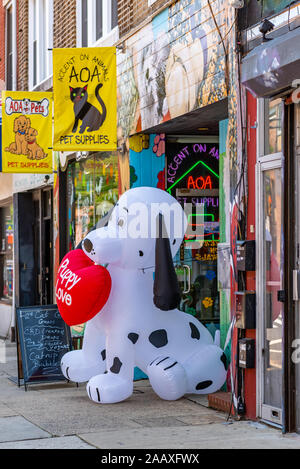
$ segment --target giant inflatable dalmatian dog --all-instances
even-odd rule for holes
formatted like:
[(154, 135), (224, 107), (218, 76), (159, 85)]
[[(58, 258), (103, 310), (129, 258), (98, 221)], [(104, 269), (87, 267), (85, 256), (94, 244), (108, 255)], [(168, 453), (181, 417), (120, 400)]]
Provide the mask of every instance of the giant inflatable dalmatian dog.
[[(114, 403), (127, 399), (133, 392), (134, 367), (137, 366), (147, 374), (153, 389), (162, 399), (175, 400), (187, 393), (203, 394), (217, 391), (226, 380), (226, 357), (222, 350), (215, 344), (208, 330), (195, 317), (176, 309), (180, 299), (178, 285), (172, 259), (180, 247), (186, 227), (186, 218), (182, 209), (178, 202), (166, 192), (155, 188), (141, 187), (132, 189), (123, 194), (114, 208), (107, 225), (90, 232), (82, 243), (83, 252), (97, 264), (107, 264), (112, 283), (109, 298), (102, 310), (87, 322), (82, 350), (70, 351), (62, 357), (61, 365), (63, 373), (67, 379), (76, 382), (87, 382), (87, 392), (90, 399), (97, 403)], [(151, 228), (151, 216), (156, 222), (156, 229)], [(168, 216), (172, 206), (175, 216)], [(177, 227), (184, 225), (179, 234)], [(153, 218), (153, 206), (157, 215)], [(141, 236), (133, 235), (137, 230)]]

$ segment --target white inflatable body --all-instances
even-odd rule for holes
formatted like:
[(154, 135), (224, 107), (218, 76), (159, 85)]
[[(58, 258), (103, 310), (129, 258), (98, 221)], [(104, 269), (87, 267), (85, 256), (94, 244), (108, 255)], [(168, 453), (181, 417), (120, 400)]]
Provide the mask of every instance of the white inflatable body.
[[(108, 225), (90, 232), (83, 242), (82, 247), (87, 256), (99, 264), (106, 264), (112, 280), (112, 289), (108, 300), (104, 307), (86, 326), (82, 350), (69, 352), (63, 356), (61, 366), (65, 377), (74, 382), (87, 382), (87, 391), (91, 400), (98, 403), (115, 403), (126, 399), (133, 393), (134, 366), (137, 366), (147, 374), (153, 389), (162, 399), (175, 400), (188, 393), (197, 394), (204, 394), (215, 392), (224, 384), (226, 377), (226, 357), (222, 349), (215, 345), (209, 331), (194, 317), (177, 309), (163, 311), (154, 305), (153, 292), (156, 237), (149, 236), (145, 238), (128, 236), (131, 227), (144, 230), (136, 221), (137, 208), (141, 202), (147, 208), (148, 218), (143, 207), (143, 224), (147, 225), (154, 204), (163, 203), (159, 210), (165, 217), (168, 207), (176, 205), (177, 214), (185, 223), (185, 215), (177, 201), (166, 192), (155, 188), (141, 187), (132, 189), (123, 194), (114, 209)], [(167, 228), (172, 256), (178, 251), (183, 238), (184, 230), (176, 238), (174, 224), (171, 219)]]

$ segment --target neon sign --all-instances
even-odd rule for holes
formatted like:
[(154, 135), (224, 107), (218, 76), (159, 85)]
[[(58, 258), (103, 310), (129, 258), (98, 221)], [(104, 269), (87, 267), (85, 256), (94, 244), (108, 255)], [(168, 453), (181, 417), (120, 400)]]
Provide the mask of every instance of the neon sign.
[[(206, 238), (212, 236), (213, 241), (218, 241), (219, 237), (219, 222), (215, 222), (215, 214), (206, 213), (202, 214), (188, 214), (188, 229), (185, 235), (185, 241), (188, 242), (195, 240), (195, 238)], [(190, 231), (193, 230), (193, 227), (199, 227), (203, 227), (203, 233), (199, 234), (195, 232)], [(199, 222), (201, 223), (194, 222), (193, 217), (201, 217), (204, 219)], [(210, 221), (205, 220), (206, 217), (211, 217)]]
[(212, 189), (212, 181), (210, 176), (209, 175), (205, 178), (201, 176), (195, 179), (194, 178), (191, 174), (188, 179), (187, 186), (188, 189), (200, 189), (198, 190), (207, 189)]
[(176, 177), (177, 171), (179, 167), (182, 163), (182, 160), (186, 158), (189, 154), (188, 147), (186, 146), (174, 157), (172, 162), (168, 164), (167, 175), (168, 173), (168, 181), (174, 183), (174, 177)]
[(193, 206), (198, 206), (196, 205), (202, 204), (206, 206), (208, 208), (218, 208), (219, 206), (219, 197), (195, 197), (177, 196), (177, 201), (181, 204), (191, 202)]
[[(219, 175), (214, 171), (213, 171), (211, 167), (206, 164), (202, 161), (199, 161), (196, 163), (188, 170), (177, 180), (166, 190), (170, 193), (171, 193), (171, 190), (186, 176), (195, 168), (200, 164), (210, 171), (211, 173), (219, 179)], [(168, 180), (169, 182), (169, 179)]]

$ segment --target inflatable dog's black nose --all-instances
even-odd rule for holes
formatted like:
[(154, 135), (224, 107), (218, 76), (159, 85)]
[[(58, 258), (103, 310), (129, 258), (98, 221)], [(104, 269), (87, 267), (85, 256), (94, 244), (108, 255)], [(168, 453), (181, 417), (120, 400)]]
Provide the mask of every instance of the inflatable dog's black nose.
[(91, 252), (93, 248), (93, 244), (92, 243), (89, 239), (85, 239), (83, 243), (84, 249), (89, 253)]

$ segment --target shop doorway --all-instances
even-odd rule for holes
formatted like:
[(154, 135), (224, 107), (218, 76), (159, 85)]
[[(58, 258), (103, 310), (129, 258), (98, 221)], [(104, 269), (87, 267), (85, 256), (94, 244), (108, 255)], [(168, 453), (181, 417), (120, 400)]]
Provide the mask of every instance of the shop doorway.
[(293, 350), (292, 359), (295, 366), (296, 386), (296, 400), (295, 404), (296, 412), (296, 429), (299, 434), (300, 432), (300, 361), (299, 356), (300, 320), (300, 244), (300, 103), (295, 106), (295, 177), (296, 175), (295, 198), (296, 224), (295, 242), (296, 246), (296, 254), (294, 257), (295, 260), (293, 276), (293, 299), (295, 302), (295, 316), (296, 320), (295, 329), (295, 343), (293, 343)]
[(41, 305), (52, 304), (53, 296), (53, 271), (52, 266), (53, 262), (52, 247), (52, 233), (53, 229), (52, 224), (52, 189), (46, 190), (38, 190), (33, 192), (34, 214), (34, 229), (35, 233), (34, 237), (35, 243), (35, 265), (37, 266), (36, 275), (36, 292), (37, 290), (36, 303)]
[(261, 158), (257, 166), (258, 196), (257, 251), (258, 255), (257, 276), (258, 313), (257, 338), (258, 408), (258, 415), (264, 420), (282, 425), (283, 381), (283, 313), (284, 309), (283, 286), (283, 202), (282, 175), (282, 153), (276, 153)]
[(166, 176), (166, 190), (175, 197), (186, 211), (188, 219), (188, 229), (181, 247), (174, 261), (182, 293), (180, 309), (196, 317), (208, 328), (213, 336), (220, 327), (220, 306), (217, 275), (217, 246), (220, 239), (219, 212), (219, 136), (200, 137), (196, 136), (185, 137), (181, 136), (168, 136), (166, 143), (166, 157), (167, 161)]
[(14, 194), (14, 212), (15, 234), (16, 239), (15, 246), (15, 262), (16, 268), (15, 291), (15, 298), (16, 306), (23, 306), (44, 305), (53, 303), (53, 238), (52, 203), (52, 188), (44, 188), (30, 192)]

